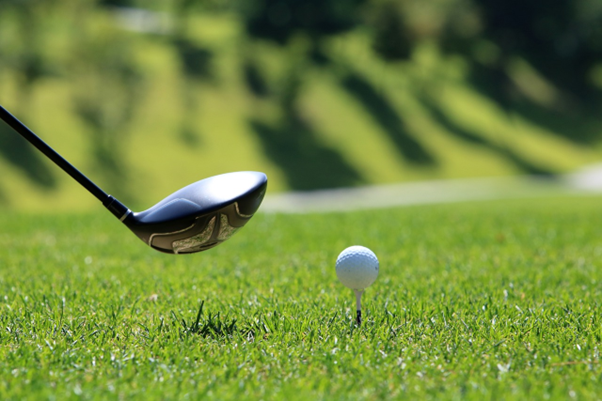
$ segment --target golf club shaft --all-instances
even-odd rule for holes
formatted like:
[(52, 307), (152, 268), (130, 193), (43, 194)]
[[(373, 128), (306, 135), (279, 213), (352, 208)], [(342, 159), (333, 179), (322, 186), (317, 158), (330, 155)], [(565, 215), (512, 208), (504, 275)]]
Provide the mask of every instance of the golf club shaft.
[(78, 182), (99, 200), (116, 216), (122, 221), (130, 210), (113, 197), (109, 195), (100, 188), (66, 160), (21, 122), (3, 107), (0, 104), (0, 118), (21, 135), (57, 165)]

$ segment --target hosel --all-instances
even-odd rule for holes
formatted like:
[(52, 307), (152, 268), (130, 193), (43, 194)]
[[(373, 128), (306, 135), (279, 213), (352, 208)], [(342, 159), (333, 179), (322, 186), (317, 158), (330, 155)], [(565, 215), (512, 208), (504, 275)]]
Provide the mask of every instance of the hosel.
[(131, 210), (111, 195), (108, 195), (103, 204), (108, 210), (122, 222), (124, 221), (129, 214), (131, 214)]

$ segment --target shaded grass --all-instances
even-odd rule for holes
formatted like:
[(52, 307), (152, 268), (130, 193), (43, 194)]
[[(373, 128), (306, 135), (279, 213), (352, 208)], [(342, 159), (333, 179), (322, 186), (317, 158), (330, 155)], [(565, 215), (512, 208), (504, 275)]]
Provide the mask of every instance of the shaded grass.
[[(602, 253), (602, 215), (599, 211), (600, 197), (454, 204), (320, 215), (258, 215), (232, 240), (206, 253), (178, 257), (159, 254), (145, 246), (108, 214), (72, 215), (0, 214), (0, 395), (5, 399), (599, 399), (602, 393), (599, 348), (601, 339), (600, 264)], [(352, 293), (337, 282), (333, 263), (342, 248), (360, 243), (374, 250), (381, 261), (381, 275), (364, 296), (365, 324), (355, 328)]]

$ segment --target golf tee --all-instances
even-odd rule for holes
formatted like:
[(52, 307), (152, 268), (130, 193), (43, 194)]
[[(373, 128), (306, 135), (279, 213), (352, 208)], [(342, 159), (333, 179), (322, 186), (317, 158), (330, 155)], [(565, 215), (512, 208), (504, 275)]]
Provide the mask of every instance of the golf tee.
[(356, 319), (356, 323), (359, 327), (361, 324), (361, 297), (363, 293), (363, 290), (354, 290), (356, 298), (356, 308), (357, 314)]

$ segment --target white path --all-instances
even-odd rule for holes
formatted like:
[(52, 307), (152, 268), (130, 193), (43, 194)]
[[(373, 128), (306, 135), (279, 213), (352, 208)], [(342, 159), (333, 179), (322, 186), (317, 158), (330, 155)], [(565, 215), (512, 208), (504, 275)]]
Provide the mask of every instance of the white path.
[(460, 201), (538, 197), (567, 194), (602, 194), (602, 164), (587, 167), (575, 173), (559, 176), (553, 179), (534, 176), (525, 176), (467, 179), (443, 180), (359, 187), (274, 194), (268, 194), (261, 207), (262, 212), (272, 212), (300, 213), (341, 211), (409, 205), (456, 202)]

